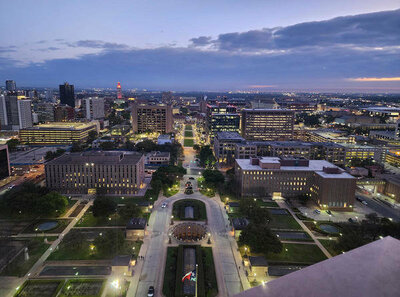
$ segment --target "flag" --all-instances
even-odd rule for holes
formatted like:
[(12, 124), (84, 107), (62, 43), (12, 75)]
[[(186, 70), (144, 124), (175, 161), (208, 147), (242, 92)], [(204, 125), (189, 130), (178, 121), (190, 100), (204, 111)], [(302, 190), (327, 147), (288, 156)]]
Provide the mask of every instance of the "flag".
[(191, 281), (196, 281), (196, 271), (194, 270), (192, 271), (191, 271), (185, 274), (182, 279), (182, 283), (185, 279), (187, 279)]

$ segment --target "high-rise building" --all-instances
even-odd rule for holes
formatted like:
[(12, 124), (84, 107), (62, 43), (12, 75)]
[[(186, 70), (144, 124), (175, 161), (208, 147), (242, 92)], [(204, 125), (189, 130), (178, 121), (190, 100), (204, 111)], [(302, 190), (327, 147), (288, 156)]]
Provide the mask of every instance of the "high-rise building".
[(10, 167), (8, 150), (8, 146), (6, 145), (1, 145), (0, 148), (0, 179), (3, 179), (9, 176), (10, 176)]
[(117, 85), (117, 99), (122, 99), (122, 90), (120, 82), (118, 82)]
[(294, 111), (281, 109), (244, 109), (242, 112), (242, 123), (241, 127), (242, 131), (242, 136), (247, 140), (273, 141), (284, 140), (290, 140), (293, 138), (294, 120)]
[(133, 132), (136, 133), (155, 132), (159, 133), (164, 134), (172, 132), (173, 126), (172, 107), (169, 105), (154, 105), (140, 104), (134, 103), (132, 107), (132, 122)]
[(136, 194), (142, 185), (144, 177), (144, 156), (138, 153), (132, 152), (110, 151), (112, 152), (92, 151), (81, 153), (68, 153), (45, 164), (46, 186), (51, 189), (59, 191), (63, 193), (78, 194), (94, 194), (97, 192), (107, 194)]
[(38, 117), (38, 121), (41, 122), (53, 122), (55, 118), (55, 108), (53, 103), (47, 102), (42, 102), (34, 105), (34, 109)]
[(82, 99), (82, 109), (86, 118), (90, 120), (97, 119), (102, 119), (105, 117), (104, 104), (104, 98), (92, 97), (88, 97), (90, 98), (86, 98)]
[(236, 107), (225, 102), (216, 102), (216, 104), (211, 105), (207, 105), (206, 116), (206, 132), (211, 142), (214, 140), (216, 133), (228, 131), (229, 132), (239, 132), (240, 124), (240, 116), (237, 112)]
[(6, 90), (10, 92), (15, 92), (16, 90), (16, 84), (14, 80), (6, 80)]
[(71, 85), (67, 82), (66, 81), (63, 85), (59, 85), (60, 100), (61, 104), (66, 104), (72, 107), (76, 107), (75, 106), (74, 85)]
[(0, 96), (0, 122), (1, 130), (17, 130), (29, 127), (32, 127), (33, 123), (32, 116), (31, 100), (26, 100), (25, 97), (10, 93), (9, 95), (4, 96)]

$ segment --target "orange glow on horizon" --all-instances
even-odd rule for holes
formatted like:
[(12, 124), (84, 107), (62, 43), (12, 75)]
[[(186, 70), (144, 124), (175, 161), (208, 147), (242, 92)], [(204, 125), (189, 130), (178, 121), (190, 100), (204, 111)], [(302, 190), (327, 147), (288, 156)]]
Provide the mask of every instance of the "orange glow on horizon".
[(385, 82), (396, 81), (400, 81), (400, 77), (384, 77), (380, 78), (374, 77), (364, 77), (360, 78), (353, 78), (347, 79), (351, 81), (366, 82)]

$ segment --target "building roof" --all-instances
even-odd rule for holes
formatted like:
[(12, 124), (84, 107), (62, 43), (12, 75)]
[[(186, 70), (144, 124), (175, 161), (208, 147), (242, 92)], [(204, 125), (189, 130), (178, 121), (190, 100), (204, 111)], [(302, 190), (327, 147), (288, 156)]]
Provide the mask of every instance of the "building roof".
[(112, 266), (129, 266), (131, 260), (131, 256), (129, 255), (116, 255), (112, 260)]
[(243, 230), (249, 223), (249, 221), (245, 218), (234, 218), (230, 221), (232, 221), (232, 225), (235, 230)]
[(216, 138), (219, 140), (234, 140), (245, 141), (245, 140), (238, 132), (228, 131), (224, 131), (220, 132), (217, 132), (216, 134)]
[(250, 265), (254, 267), (267, 267), (268, 265), (268, 263), (264, 256), (250, 256), (249, 259)]
[(144, 230), (146, 226), (147, 222), (148, 221), (144, 218), (131, 218), (127, 224), (126, 229), (133, 230)]
[(124, 151), (88, 151), (81, 153), (67, 153), (47, 163), (52, 165), (71, 164), (82, 164), (99, 165), (97, 164), (106, 165), (132, 165), (138, 163), (142, 157), (142, 154), (136, 152)]
[(365, 297), (388, 296), (398, 296), (400, 289), (399, 275), (400, 271), (400, 241), (391, 237), (386, 237), (343, 254), (312, 265), (269, 282), (265, 284), (248, 290), (235, 295), (237, 297), (283, 297), (313, 296), (324, 297), (346, 297), (361, 296)]
[(25, 128), (23, 129), (30, 130), (79, 130), (89, 128), (97, 125), (96, 124), (95, 122), (52, 122), (50, 123), (41, 124), (31, 127)]
[[(237, 164), (239, 165), (242, 170), (266, 170), (271, 171), (269, 170), (286, 171), (313, 171), (319, 174), (324, 177), (341, 178), (354, 178), (349, 174), (340, 169), (340, 173), (333, 173), (335, 174), (323, 172), (324, 167), (329, 168), (340, 168), (325, 160), (309, 160), (308, 166), (282, 166), (278, 169), (269, 169), (271, 168), (264, 169), (257, 165), (251, 165), (251, 159), (236, 159)], [(282, 158), (278, 157), (262, 157), (259, 162), (265, 163), (276, 164), (281, 162)]]

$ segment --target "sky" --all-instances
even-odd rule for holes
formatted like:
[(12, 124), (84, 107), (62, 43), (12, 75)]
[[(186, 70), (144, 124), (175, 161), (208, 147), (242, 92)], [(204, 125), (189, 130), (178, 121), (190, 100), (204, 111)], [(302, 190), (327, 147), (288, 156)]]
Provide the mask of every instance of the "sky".
[(78, 87), (114, 87), (119, 80), (123, 88), (200, 91), (249, 90), (264, 91), (289, 90), (392, 92), (400, 92), (400, 0), (317, 0), (190, 0), (71, 0), (67, 1), (37, 0), (2, 0), (0, 4), (0, 82), (13, 78), (20, 87), (55, 87), (66, 80)]

